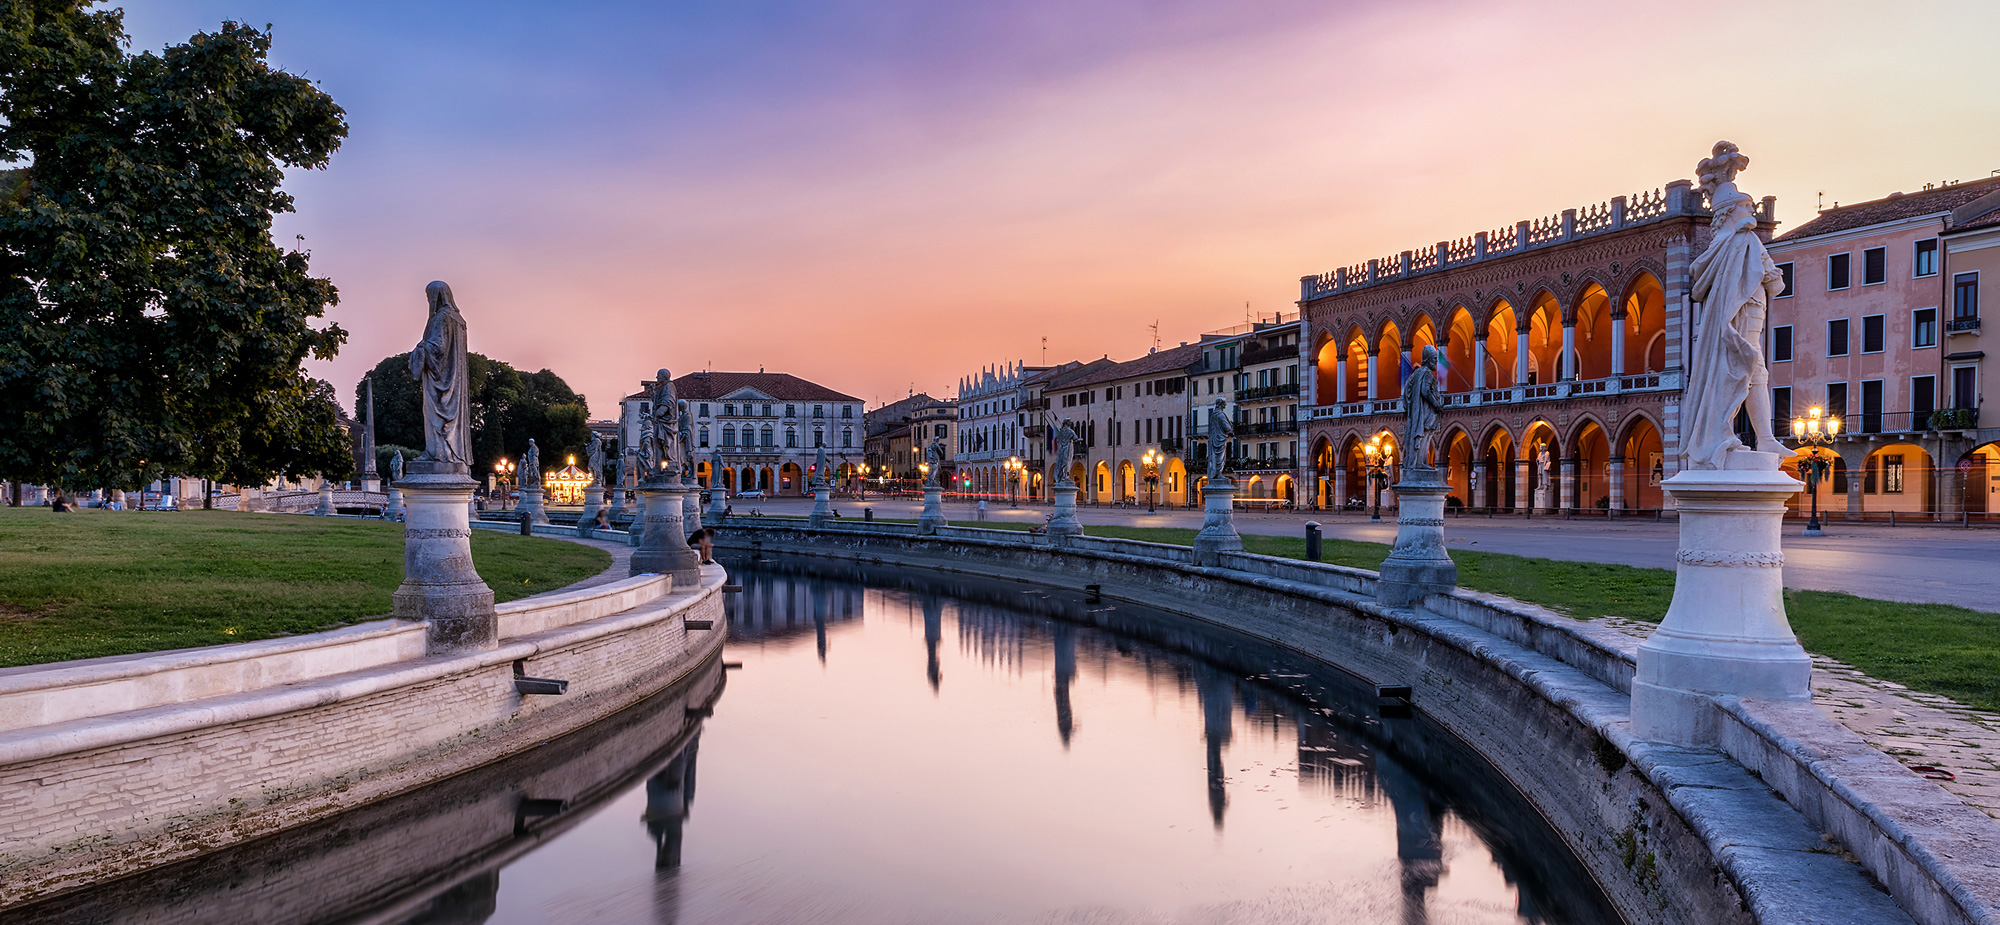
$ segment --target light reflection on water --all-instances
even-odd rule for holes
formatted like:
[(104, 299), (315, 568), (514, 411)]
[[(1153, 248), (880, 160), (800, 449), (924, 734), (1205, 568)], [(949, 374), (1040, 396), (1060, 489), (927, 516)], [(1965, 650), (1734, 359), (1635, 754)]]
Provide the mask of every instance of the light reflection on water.
[(719, 667), (579, 735), (380, 806), (33, 909), (24, 921), (523, 923), (1220, 923), (1593, 923), (1618, 921), (1561, 843), (1491, 771), (1422, 718), (1380, 720), (1352, 681), (1243, 639), (1079, 593), (879, 571), (818, 579), (733, 563), (746, 592), (731, 596), (728, 659), (744, 663), (718, 695)]

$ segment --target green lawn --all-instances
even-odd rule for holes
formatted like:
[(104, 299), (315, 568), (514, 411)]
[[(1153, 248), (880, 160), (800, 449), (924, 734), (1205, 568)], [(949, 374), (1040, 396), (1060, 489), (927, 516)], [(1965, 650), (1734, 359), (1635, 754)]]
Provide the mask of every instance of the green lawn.
[[(58, 516), (45, 508), (0, 509), (0, 667), (260, 639), (322, 630), (386, 614), (403, 571), (401, 525), (383, 522), (213, 511), (162, 513), (82, 511)], [(558, 540), (476, 530), (470, 540), (476, 566), (501, 602), (554, 589), (600, 573), (611, 561), (604, 550)]]
[[(1831, 592), (1787, 590), (1786, 608), (1794, 630), (1807, 650), (1851, 664), (1873, 676), (1948, 697), (1979, 709), (2000, 710), (2000, 615), (1947, 605), (1896, 603)], [(1672, 570), (1562, 561), (1453, 549), (1462, 587), (1509, 596), (1586, 620), (1612, 615), (1657, 623), (1671, 603), (1675, 575)], [(1388, 545), (1329, 539), (1323, 541), (1323, 562), (1374, 570), (1388, 554)], [(1195, 529), (1100, 526), (1085, 527), (1088, 534), (1191, 546)], [(1247, 552), (1303, 559), (1304, 537), (1242, 535)], [(959, 526), (1026, 529), (1028, 524), (960, 522)]]

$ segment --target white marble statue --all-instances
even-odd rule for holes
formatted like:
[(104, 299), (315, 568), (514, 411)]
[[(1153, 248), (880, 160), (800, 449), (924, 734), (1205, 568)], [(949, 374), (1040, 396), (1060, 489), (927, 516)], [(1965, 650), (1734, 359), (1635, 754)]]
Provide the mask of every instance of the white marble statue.
[(1207, 478), (1211, 481), (1218, 481), (1224, 478), (1228, 470), (1227, 461), (1229, 446), (1235, 435), (1235, 428), (1226, 409), (1226, 401), (1218, 397), (1208, 411), (1207, 430), (1206, 434), (1208, 445)]
[(925, 460), (929, 467), (924, 483), (926, 487), (939, 487), (945, 461), (947, 456), (943, 438), (934, 438), (931, 443), (926, 446), (924, 453)]
[(392, 481), (398, 481), (402, 480), (404, 471), (404, 457), (400, 449), (395, 452), (390, 464), (391, 477)]
[(1066, 419), (1057, 419), (1044, 411), (1044, 419), (1048, 422), (1054, 442), (1054, 453), (1052, 461), (1054, 487), (1072, 489), (1077, 487), (1072, 476), (1078, 434), (1072, 423)]
[(605, 452), (601, 435), (593, 432), (587, 445), (586, 452), (589, 469), (592, 481), (591, 487), (600, 487), (602, 483), (602, 474), (605, 464)]
[(828, 461), (825, 448), (822, 444), (817, 450), (815, 455), (814, 472), (813, 480), (815, 487), (832, 484), (828, 468)]
[(680, 441), (678, 405), (670, 371), (663, 368), (658, 371), (652, 398), (651, 424), (646, 441), (650, 446), (642, 455), (649, 464), (645, 471), (649, 481), (658, 478), (663, 474), (670, 476), (677, 475), (680, 458)]
[(1692, 262), (1692, 298), (1701, 305), (1680, 411), (1682, 456), (1687, 469), (1724, 469), (1730, 453), (1744, 448), (1734, 429), (1738, 407), (1746, 405), (1760, 451), (1783, 453), (1771, 428), (1772, 408), (1761, 344), (1768, 300), (1783, 290), (1782, 275), (1756, 234), (1757, 220), (1753, 200), (1735, 186), (1734, 179), (1750, 162), (1733, 143), (1718, 141), (1711, 157), (1698, 162), (1698, 182), (1710, 196), (1712, 237), (1706, 251)]
[(526, 490), (539, 489), (542, 485), (539, 450), (535, 440), (530, 437), (526, 451), (522, 456), (519, 469), (519, 488)]
[(436, 280), (427, 286), (430, 314), (423, 339), (409, 355), (409, 370), (420, 386), (425, 424), (425, 451), (418, 459), (469, 468), (470, 450), (469, 378), (467, 368), (466, 324), (453, 299), (449, 285)]
[(1439, 416), (1444, 407), (1444, 399), (1438, 379), (1439, 353), (1435, 346), (1426, 344), (1422, 351), (1422, 362), (1402, 384), (1402, 405), (1405, 418), (1404, 445), (1406, 465), (1423, 469), (1435, 468), (1431, 461), (1431, 434), (1436, 428)]

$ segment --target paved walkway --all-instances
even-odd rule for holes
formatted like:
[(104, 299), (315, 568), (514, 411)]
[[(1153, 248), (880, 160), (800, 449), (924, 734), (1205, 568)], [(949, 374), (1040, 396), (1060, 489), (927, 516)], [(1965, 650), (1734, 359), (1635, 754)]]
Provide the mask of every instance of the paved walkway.
[[(1796, 522), (1785, 525), (1786, 585), (1793, 588), (1844, 592), (1872, 598), (1913, 603), (1944, 603), (1995, 613), (2000, 608), (2000, 529), (1941, 526), (1897, 526), (1835, 523), (1819, 538), (1801, 537)], [(1467, 516), (1447, 519), (1447, 544), (1451, 547), (1568, 560), (1671, 569), (1678, 540), (1678, 522), (1579, 520)], [(1385, 543), (1394, 542), (1394, 521), (1371, 525), (1363, 515), (1322, 512), (1313, 514), (1237, 512), (1235, 523), (1242, 533), (1302, 536), (1306, 520), (1320, 521), (1327, 537)], [(1082, 524), (1200, 528), (1202, 512), (1177, 509), (1148, 514), (1141, 508), (1083, 507), (1077, 514)], [(915, 519), (922, 505), (918, 499), (835, 503), (845, 516), (859, 516), (863, 507), (872, 507), (880, 518)], [(803, 516), (810, 511), (810, 498), (732, 502), (738, 515), (755, 508), (767, 514)], [(1050, 509), (1044, 505), (989, 503), (988, 518), (995, 521), (1042, 522)], [(952, 501), (944, 513), (955, 523), (972, 524), (977, 514), (972, 505)]]

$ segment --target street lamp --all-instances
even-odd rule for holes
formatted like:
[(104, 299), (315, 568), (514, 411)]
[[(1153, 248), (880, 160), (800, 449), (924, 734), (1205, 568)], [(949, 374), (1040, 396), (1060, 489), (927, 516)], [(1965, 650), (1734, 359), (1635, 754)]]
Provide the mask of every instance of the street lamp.
[(1388, 478), (1388, 471), (1393, 459), (1394, 447), (1392, 443), (1385, 443), (1383, 438), (1389, 436), (1388, 431), (1382, 431), (1373, 437), (1363, 447), (1365, 462), (1373, 492), (1373, 509), (1370, 519), (1371, 523), (1380, 523), (1380, 497), (1382, 489)]
[(502, 457), (495, 465), (494, 470), (501, 489), (501, 510), (506, 510), (508, 506), (509, 495), (507, 486), (516, 471), (516, 464)]
[(1016, 493), (1018, 484), (1022, 477), (1023, 463), (1016, 455), (1003, 462), (1003, 468), (1007, 473), (1006, 477), (1009, 485), (1009, 495), (1010, 507), (1017, 506)]
[(1798, 451), (1803, 458), (1801, 465), (1806, 477), (1806, 490), (1811, 498), (1811, 513), (1803, 536), (1823, 536), (1818, 510), (1817, 489), (1819, 482), (1830, 470), (1830, 461), (1836, 455), (1825, 447), (1839, 432), (1842, 420), (1836, 415), (1824, 415), (1821, 408), (1813, 406), (1805, 417), (1795, 417), (1792, 422), (1792, 430), (1796, 442), (1805, 445)]
[(1142, 456), (1142, 462), (1144, 466), (1145, 478), (1148, 488), (1148, 513), (1156, 512), (1155, 499), (1155, 492), (1158, 481), (1158, 467), (1164, 458), (1156, 449), (1148, 448)]

